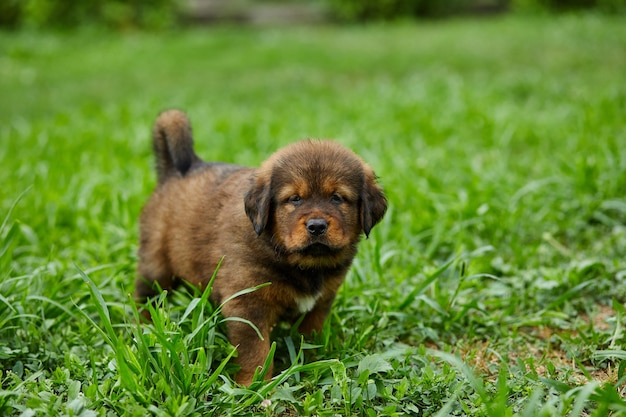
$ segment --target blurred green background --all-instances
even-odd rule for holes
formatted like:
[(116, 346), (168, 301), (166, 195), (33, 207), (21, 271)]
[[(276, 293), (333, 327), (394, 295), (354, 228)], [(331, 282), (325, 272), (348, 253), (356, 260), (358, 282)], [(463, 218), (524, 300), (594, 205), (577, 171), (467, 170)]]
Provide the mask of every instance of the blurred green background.
[(248, 21), (265, 20), (296, 21), (306, 20), (343, 21), (360, 21), (429, 18), (473, 14), (514, 13), (546, 13), (590, 9), (603, 13), (624, 13), (626, 9), (626, 0), (315, 0), (311, 1), (299, 0), (81, 0), (3, 0), (0, 4), (0, 27), (15, 28), (40, 28), (44, 27), (67, 28), (90, 25), (111, 27), (116, 29), (145, 28), (155, 29), (178, 26), (188, 21), (225, 20)]

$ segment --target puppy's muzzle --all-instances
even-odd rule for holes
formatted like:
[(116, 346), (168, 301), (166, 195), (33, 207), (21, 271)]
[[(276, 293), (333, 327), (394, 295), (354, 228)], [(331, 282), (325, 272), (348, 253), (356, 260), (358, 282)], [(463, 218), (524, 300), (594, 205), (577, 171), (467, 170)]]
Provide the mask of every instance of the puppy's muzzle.
[(306, 223), (306, 229), (309, 235), (317, 237), (324, 235), (327, 231), (328, 227), (328, 223), (325, 219), (319, 218), (309, 219)]

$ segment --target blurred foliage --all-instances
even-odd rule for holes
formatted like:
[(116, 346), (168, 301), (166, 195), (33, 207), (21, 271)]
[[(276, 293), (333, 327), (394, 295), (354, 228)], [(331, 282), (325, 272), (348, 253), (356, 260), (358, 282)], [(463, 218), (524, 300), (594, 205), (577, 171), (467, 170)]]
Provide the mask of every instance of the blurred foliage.
[(376, 20), (423, 17), (427, 18), (448, 16), (462, 14), (480, 14), (509, 11), (528, 13), (539, 13), (591, 9), (609, 13), (626, 12), (626, 0), (328, 0), (331, 10), (335, 16), (341, 19), (351, 21)]
[(87, 25), (95, 25), (104, 26), (116, 29), (139, 28), (163, 28), (175, 24), (178, 0), (30, 0), (1, 0), (0, 5), (0, 27), (17, 28), (69, 28)]
[(515, 11), (536, 13), (537, 12), (560, 12), (591, 9), (606, 13), (622, 13), (626, 12), (626, 0), (511, 0), (512, 9)]
[[(160, 29), (177, 25), (179, 21), (179, 13), (186, 0), (0, 0), (0, 27), (9, 28), (67, 28), (94, 25), (118, 29), (143, 28)], [(484, 14), (509, 11), (517, 13), (555, 13), (588, 9), (608, 13), (626, 13), (626, 0), (319, 0), (330, 16), (341, 21), (362, 21), (425, 18), (435, 18), (463, 14)], [(305, 3), (307, 0), (252, 0), (248, 2), (233, 3), (223, 0), (217, 7), (249, 7), (255, 3)]]
[(446, 16), (473, 11), (485, 11), (505, 8), (508, 1), (504, 0), (481, 1), (477, 0), (357, 0), (328, 0), (332, 11), (339, 19), (352, 20), (382, 20), (417, 17), (437, 17)]

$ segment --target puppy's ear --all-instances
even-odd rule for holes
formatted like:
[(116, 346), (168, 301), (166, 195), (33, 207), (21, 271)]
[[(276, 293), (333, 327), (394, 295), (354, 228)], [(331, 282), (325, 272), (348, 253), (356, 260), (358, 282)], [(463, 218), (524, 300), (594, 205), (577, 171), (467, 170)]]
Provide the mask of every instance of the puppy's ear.
[(260, 177), (256, 177), (251, 187), (244, 198), (244, 203), (245, 211), (252, 223), (256, 234), (260, 235), (267, 225), (271, 202), (271, 191), (270, 182)]
[(364, 186), (360, 197), (361, 199), (360, 211), (361, 219), (361, 224), (366, 237), (368, 237), (371, 230), (383, 217), (387, 208), (387, 200), (381, 187), (376, 182), (376, 177), (373, 171), (367, 166), (365, 172)]

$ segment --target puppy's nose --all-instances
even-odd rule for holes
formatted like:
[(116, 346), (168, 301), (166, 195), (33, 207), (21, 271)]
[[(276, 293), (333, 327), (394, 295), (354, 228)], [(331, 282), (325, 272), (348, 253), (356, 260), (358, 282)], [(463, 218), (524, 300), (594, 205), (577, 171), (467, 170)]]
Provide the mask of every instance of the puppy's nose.
[(308, 232), (311, 236), (320, 236), (326, 233), (328, 226), (327, 220), (320, 218), (309, 219), (306, 223), (306, 228)]

